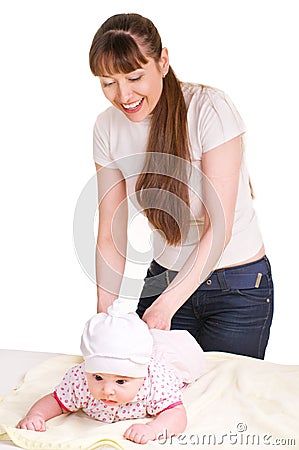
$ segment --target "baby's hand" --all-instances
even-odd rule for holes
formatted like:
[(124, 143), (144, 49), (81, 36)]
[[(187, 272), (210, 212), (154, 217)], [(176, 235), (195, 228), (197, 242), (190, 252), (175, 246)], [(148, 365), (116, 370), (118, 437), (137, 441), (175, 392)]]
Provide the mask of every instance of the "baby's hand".
[(155, 440), (156, 436), (154, 431), (152, 429), (148, 424), (134, 424), (128, 428), (124, 434), (125, 438), (139, 444), (145, 444), (150, 440)]
[(17, 424), (17, 428), (30, 430), (37, 431), (46, 431), (46, 428), (45, 421), (42, 415), (36, 414), (32, 414), (34, 415), (28, 415)]

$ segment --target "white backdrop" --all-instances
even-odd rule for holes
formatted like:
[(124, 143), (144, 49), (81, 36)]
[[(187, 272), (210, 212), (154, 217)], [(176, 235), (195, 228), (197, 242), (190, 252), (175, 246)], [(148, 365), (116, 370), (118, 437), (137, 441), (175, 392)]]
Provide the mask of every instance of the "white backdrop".
[[(258, 212), (268, 256), (272, 264), (276, 290), (274, 321), (266, 359), (274, 362), (299, 364), (297, 345), (299, 337), (297, 271), (298, 237), (297, 215), (298, 173), (298, 30), (296, 1), (254, 0), (186, 0), (182, 2), (142, 2), (135, 0), (105, 2), (101, 0), (11, 0), (0, 4), (1, 82), (0, 86), (1, 128), (1, 230), (0, 237), (1, 267), (0, 297), (1, 307), (0, 348), (79, 353), (80, 336), (83, 325), (96, 308), (95, 286), (80, 267), (73, 245), (73, 219), (76, 203), (83, 188), (94, 173), (92, 154), (92, 129), (97, 114), (107, 106), (100, 89), (98, 80), (91, 75), (88, 64), (88, 53), (92, 38), (101, 23), (111, 15), (121, 12), (138, 12), (152, 19), (160, 31), (164, 46), (168, 46), (172, 66), (180, 79), (213, 85), (227, 92), (239, 110), (247, 125), (247, 159), (256, 195), (255, 206)], [(148, 245), (147, 235), (140, 235), (144, 229), (136, 220), (130, 233), (132, 246)]]

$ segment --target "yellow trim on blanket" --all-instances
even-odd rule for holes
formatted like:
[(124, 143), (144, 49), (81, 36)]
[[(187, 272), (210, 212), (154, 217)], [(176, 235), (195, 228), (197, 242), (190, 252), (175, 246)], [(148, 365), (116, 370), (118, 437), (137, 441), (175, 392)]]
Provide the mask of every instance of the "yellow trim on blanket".
[[(112, 448), (118, 450), (126, 450), (119, 443), (112, 439), (106, 438), (100, 439), (88, 446), (82, 446), (75, 442), (75, 447), (68, 442), (56, 444), (52, 445), (47, 442), (40, 442), (32, 440), (31, 437), (32, 433), (37, 433), (33, 431), (23, 430), (22, 431), (18, 429), (4, 425), (0, 425), (1, 429), (5, 430), (5, 434), (1, 434), (1, 438), (3, 439), (2, 436), (6, 436), (6, 440), (11, 439), (14, 443), (22, 448), (27, 449), (31, 449), (33, 448), (39, 450), (57, 449), (80, 450), (94, 450), (107, 447)], [(27, 433), (28, 439), (26, 436)]]
[[(113, 447), (114, 448), (120, 450), (125, 450), (124, 447), (123, 447), (115, 441), (110, 439), (101, 439), (90, 446), (85, 450), (93, 450), (103, 447), (107, 445), (112, 445)], [(100, 447), (99, 446), (100, 443)]]

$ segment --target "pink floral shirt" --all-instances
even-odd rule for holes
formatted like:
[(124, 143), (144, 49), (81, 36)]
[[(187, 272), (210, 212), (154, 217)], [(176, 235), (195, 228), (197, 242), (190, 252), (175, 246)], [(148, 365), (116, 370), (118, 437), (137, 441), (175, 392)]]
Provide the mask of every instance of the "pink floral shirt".
[(90, 393), (85, 373), (84, 363), (75, 366), (68, 370), (61, 382), (55, 389), (54, 396), (65, 411), (74, 412), (81, 409), (88, 415), (95, 419), (103, 422), (110, 423), (126, 419), (141, 418), (148, 416), (155, 416), (164, 410), (169, 409), (182, 404), (181, 390), (185, 386), (176, 376), (173, 371), (158, 361), (152, 358), (148, 368), (148, 374), (134, 399), (129, 403), (110, 406), (105, 404), (100, 400), (96, 400)]

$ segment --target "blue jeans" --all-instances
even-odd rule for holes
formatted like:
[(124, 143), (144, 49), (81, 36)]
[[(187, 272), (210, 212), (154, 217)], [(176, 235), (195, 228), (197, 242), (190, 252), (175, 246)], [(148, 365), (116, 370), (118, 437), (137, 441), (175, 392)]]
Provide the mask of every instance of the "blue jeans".
[[(176, 312), (171, 321), (171, 329), (186, 329), (193, 335), (204, 351), (217, 351), (238, 354), (263, 359), (265, 354), (265, 350), (268, 342), (273, 313), (273, 284), (269, 260), (265, 256), (257, 261), (233, 267), (215, 270), (209, 277)], [(147, 273), (139, 301), (137, 311), (138, 315), (142, 317), (145, 311), (167, 287), (177, 273), (160, 266), (156, 261), (152, 261)]]

